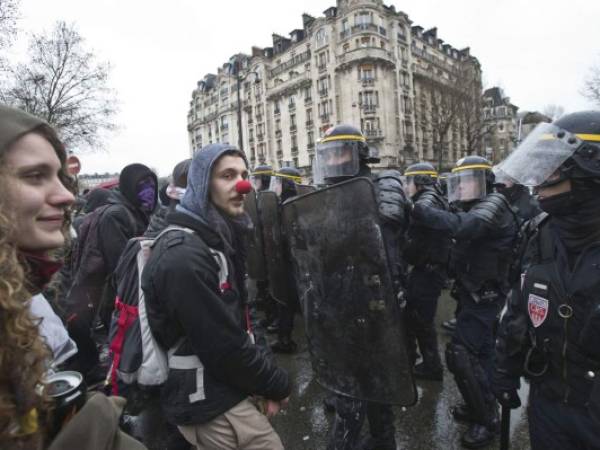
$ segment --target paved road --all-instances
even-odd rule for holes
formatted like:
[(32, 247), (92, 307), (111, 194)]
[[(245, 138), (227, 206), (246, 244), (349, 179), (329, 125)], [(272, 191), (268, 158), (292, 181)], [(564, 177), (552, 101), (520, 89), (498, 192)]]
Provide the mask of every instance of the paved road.
[[(279, 363), (288, 369), (294, 381), (294, 389), (288, 409), (273, 420), (274, 426), (280, 434), (287, 450), (309, 450), (326, 449), (327, 433), (333, 415), (325, 412), (323, 406), (324, 391), (313, 378), (302, 323), (297, 316), (296, 322), (295, 339), (299, 346), (299, 352), (293, 355), (278, 355)], [(459, 401), (459, 395), (451, 376), (446, 372), (444, 382), (418, 382), (419, 402), (412, 408), (396, 408), (396, 423), (398, 448), (405, 450), (438, 449), (442, 450), (460, 449), (460, 435), (465, 428), (453, 422), (449, 414), (449, 408)], [(512, 438), (511, 449), (521, 450), (530, 448), (527, 433), (527, 424), (524, 407), (512, 412), (511, 431)], [(438, 315), (438, 330), (441, 322), (451, 317), (456, 303), (444, 292), (439, 306)], [(441, 330), (440, 335), (442, 341), (440, 348), (442, 353), (449, 336)], [(522, 401), (526, 403), (527, 385), (520, 392)], [(500, 446), (497, 442), (486, 448), (495, 449)]]

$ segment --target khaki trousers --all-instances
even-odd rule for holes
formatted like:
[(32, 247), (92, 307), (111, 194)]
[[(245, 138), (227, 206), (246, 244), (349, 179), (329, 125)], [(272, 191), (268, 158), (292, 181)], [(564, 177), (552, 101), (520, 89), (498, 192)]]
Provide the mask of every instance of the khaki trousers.
[(182, 426), (178, 427), (184, 437), (199, 450), (283, 450), (284, 448), (278, 435), (272, 427), (266, 416), (259, 412), (255, 406), (247, 398), (212, 421), (203, 424)]

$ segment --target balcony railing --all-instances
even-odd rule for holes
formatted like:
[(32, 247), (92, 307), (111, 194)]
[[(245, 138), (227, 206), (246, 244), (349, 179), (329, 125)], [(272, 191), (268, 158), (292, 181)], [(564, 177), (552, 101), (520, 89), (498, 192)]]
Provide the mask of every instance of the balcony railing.
[(382, 130), (378, 129), (366, 129), (368, 130), (364, 130), (364, 133), (367, 138), (379, 138), (383, 137), (383, 133)]
[(292, 146), (291, 149), (291, 155), (293, 156), (297, 156), (298, 154), (298, 146)]
[(370, 86), (374, 85), (375, 81), (375, 78), (373, 77), (362, 77), (360, 80), (362, 84), (362, 86)]
[(319, 116), (322, 123), (323, 122), (328, 122), (329, 120), (329, 113), (324, 113)]
[(312, 103), (312, 97), (307, 97), (304, 99), (304, 103), (306, 104), (308, 104)]
[(326, 71), (327, 67), (327, 65), (325, 64), (321, 64), (317, 66), (319, 73), (324, 72)]
[(306, 127), (312, 127), (313, 125), (313, 120), (307, 120), (305, 124), (306, 124)]
[(296, 124), (291, 124), (290, 127), (290, 132), (294, 132), (298, 129), (297, 128)]
[(362, 108), (364, 113), (368, 114), (372, 114), (376, 112), (377, 105), (373, 104), (365, 104), (361, 105)]
[(258, 141), (263, 141), (264, 139), (264, 134), (257, 134), (257, 137)]
[(291, 111), (295, 110), (296, 106), (296, 104), (294, 103), (289, 103), (288, 105), (288, 109)]
[(328, 89), (322, 89), (318, 91), (320, 92), (319, 93), (320, 97), (324, 97), (328, 95)]

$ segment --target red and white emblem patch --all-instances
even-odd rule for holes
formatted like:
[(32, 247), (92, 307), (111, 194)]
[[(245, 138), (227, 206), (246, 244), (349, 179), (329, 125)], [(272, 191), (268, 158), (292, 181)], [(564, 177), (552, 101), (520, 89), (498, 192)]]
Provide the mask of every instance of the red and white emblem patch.
[(529, 294), (528, 303), (528, 313), (534, 327), (536, 328), (543, 324), (548, 314), (549, 304), (548, 300), (541, 297), (533, 294)]

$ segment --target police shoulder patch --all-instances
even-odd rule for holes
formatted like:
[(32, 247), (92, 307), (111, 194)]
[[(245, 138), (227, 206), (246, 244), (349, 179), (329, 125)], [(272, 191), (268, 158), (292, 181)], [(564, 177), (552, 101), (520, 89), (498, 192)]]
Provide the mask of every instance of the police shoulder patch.
[(548, 314), (549, 306), (549, 301), (544, 298), (534, 294), (529, 294), (528, 301), (528, 313), (532, 323), (535, 328), (541, 326), (546, 319)]

